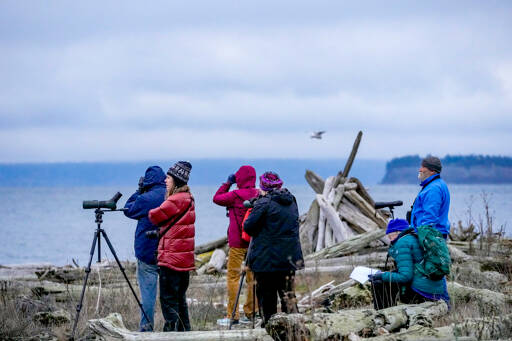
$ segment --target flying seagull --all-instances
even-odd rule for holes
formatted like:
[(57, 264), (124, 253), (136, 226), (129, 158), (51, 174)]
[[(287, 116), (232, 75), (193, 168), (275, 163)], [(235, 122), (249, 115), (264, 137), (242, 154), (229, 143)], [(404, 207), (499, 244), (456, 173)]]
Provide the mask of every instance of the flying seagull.
[(327, 131), (316, 131), (311, 133), (310, 138), (315, 139), (322, 139), (322, 135)]

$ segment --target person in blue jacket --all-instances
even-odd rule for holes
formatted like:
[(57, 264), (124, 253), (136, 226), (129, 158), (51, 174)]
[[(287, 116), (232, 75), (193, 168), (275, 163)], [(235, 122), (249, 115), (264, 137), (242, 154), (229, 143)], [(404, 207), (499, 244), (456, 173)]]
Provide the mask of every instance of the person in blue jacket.
[(422, 160), (419, 170), (418, 178), (421, 182), (420, 185), (422, 188), (418, 194), (413, 204), (411, 214), (410, 225), (415, 228), (419, 226), (429, 225), (436, 228), (446, 240), (450, 232), (450, 223), (448, 219), (448, 215), (450, 203), (450, 194), (447, 185), (440, 176), (442, 165), (439, 158), (432, 156), (428, 156)]
[(157, 227), (149, 221), (148, 214), (150, 210), (160, 206), (164, 200), (166, 188), (165, 181), (166, 176), (163, 171), (159, 166), (151, 166), (146, 170), (145, 175), (139, 185), (139, 189), (126, 201), (124, 214), (129, 218), (138, 220), (137, 226), (135, 232), (134, 248), (137, 261), (137, 279), (141, 295), (142, 305), (143, 309), (150, 321), (148, 322), (141, 311), (140, 331), (152, 331), (151, 326), (154, 326), (154, 307), (156, 299), (158, 278), (158, 268), (155, 255), (158, 243), (158, 238), (148, 238), (145, 232), (152, 231), (157, 231)]
[(442, 299), (449, 303), (449, 298), (444, 280), (432, 280), (428, 278), (420, 272), (416, 270), (415, 266), (423, 260), (423, 252), (413, 228), (411, 228), (406, 220), (402, 219), (394, 219), (389, 222), (387, 228), (386, 233), (391, 242), (388, 252), (388, 256), (395, 260), (396, 270), (392, 272), (383, 272), (368, 276), (372, 284), (372, 292), (374, 307), (376, 310), (385, 308), (396, 305), (398, 301), (409, 304), (415, 304), (427, 301), (434, 301)]

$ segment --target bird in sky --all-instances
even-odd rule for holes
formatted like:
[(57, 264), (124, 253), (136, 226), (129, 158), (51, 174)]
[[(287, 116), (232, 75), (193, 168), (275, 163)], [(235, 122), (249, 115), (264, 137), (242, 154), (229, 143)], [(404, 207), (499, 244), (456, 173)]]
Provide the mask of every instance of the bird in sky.
[(310, 138), (315, 139), (322, 139), (322, 135), (327, 131), (316, 131), (311, 133)]

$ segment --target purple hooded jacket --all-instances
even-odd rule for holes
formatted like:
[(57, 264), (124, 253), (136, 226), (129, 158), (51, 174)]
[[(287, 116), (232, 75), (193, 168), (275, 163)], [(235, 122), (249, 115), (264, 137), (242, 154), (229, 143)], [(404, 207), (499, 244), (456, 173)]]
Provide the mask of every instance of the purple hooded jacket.
[(249, 244), (241, 238), (242, 230), (242, 222), (247, 210), (243, 205), (244, 201), (257, 196), (260, 192), (255, 188), (256, 178), (256, 171), (252, 166), (244, 165), (235, 173), (238, 189), (229, 192), (230, 183), (223, 183), (217, 191), (213, 198), (213, 202), (221, 206), (224, 206), (228, 208), (229, 215), (228, 240), (229, 247), (236, 248), (247, 248)]

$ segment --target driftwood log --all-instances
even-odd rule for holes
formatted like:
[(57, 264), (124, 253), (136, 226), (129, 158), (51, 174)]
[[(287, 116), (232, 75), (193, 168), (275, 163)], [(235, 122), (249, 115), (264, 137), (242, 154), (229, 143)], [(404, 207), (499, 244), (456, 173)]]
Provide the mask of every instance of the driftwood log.
[(376, 311), (372, 309), (363, 309), (343, 310), (336, 313), (298, 314), (284, 314), (280, 313), (273, 316), (266, 325), (267, 332), (276, 340), (286, 340), (292, 338), (298, 340), (338, 340), (347, 338), (352, 333), (367, 337), (377, 335), (378, 329), (384, 329), (390, 332), (411, 326), (416, 324), (425, 325), (431, 324), (433, 320), (445, 315), (448, 311), (447, 305), (442, 301), (428, 302), (417, 305), (403, 305)]
[(381, 336), (362, 339), (355, 335), (350, 341), (357, 341), (361, 340), (370, 341), (409, 341), (424, 340), (449, 341), (453, 340), (464, 341), (491, 340), (504, 339), (512, 337), (512, 315), (509, 314), (502, 317), (492, 317), (477, 319), (465, 319), (463, 322), (442, 327), (432, 328), (416, 325), (406, 330), (397, 333), (381, 335)]
[[(34, 271), (39, 280), (42, 280), (68, 284), (71, 283), (77, 284), (84, 281), (85, 269), (68, 266), (64, 266), (62, 267), (53, 267)], [(124, 278), (116, 263), (108, 262), (104, 262), (92, 265), (88, 280), (88, 284), (97, 285), (101, 281), (102, 284), (116, 283), (124, 280)], [(126, 261), (121, 263), (126, 273), (129, 278), (135, 278), (135, 273), (136, 267), (135, 263)]]
[(382, 211), (377, 210), (366, 200), (356, 191), (350, 190), (345, 192), (344, 196), (362, 212), (368, 217), (374, 221), (380, 228), (386, 228), (387, 224), (387, 218), (380, 212)]
[(226, 261), (226, 253), (221, 249), (216, 249), (213, 253), (207, 265), (206, 266), (206, 273), (209, 274), (217, 273), (221, 272), (222, 268), (223, 268)]
[(351, 339), (349, 336), (349, 341), (399, 341), (451, 341), (455, 340), (460, 341), (477, 341), (476, 337), (466, 337), (456, 336), (458, 335), (452, 326), (449, 326), (434, 328), (418, 325), (413, 325), (413, 326), (403, 331), (395, 333), (387, 333), (383, 330), (380, 330), (381, 335), (379, 336), (367, 338), (361, 338), (354, 334)]
[(450, 279), (457, 282), (464, 283), (472, 287), (481, 289), (500, 290), (508, 281), (507, 276), (495, 271), (480, 271), (481, 264), (473, 261), (468, 261), (464, 263), (453, 264), (451, 267)]
[(356, 155), (363, 135), (362, 131), (359, 131), (357, 136), (355, 140), (350, 154), (343, 171), (341, 175), (345, 178), (347, 177), (350, 171)]
[(320, 209), (317, 201), (315, 199), (311, 204), (311, 205), (303, 223), (300, 229), (300, 239), (303, 253), (307, 255), (313, 252), (316, 245), (317, 240), (318, 236), (318, 228)]
[(305, 178), (308, 183), (317, 194), (322, 194), (323, 192), (324, 187), (325, 183), (323, 179), (318, 175), (314, 172), (310, 170), (306, 170)]
[(226, 330), (207, 331), (175, 332), (161, 332), (149, 333), (133, 332), (126, 329), (122, 320), (121, 315), (117, 313), (109, 314), (106, 318), (89, 320), (88, 323), (89, 328), (97, 335), (105, 340), (110, 341), (128, 340), (135, 341), (139, 340), (144, 341), (189, 341), (238, 340), (242, 341), (247, 340), (265, 341), (272, 340), (267, 334), (265, 330), (260, 328), (252, 329)]
[(356, 189), (359, 195), (373, 207), (375, 203), (373, 199), (369, 194), (364, 186), (358, 178), (352, 177), (350, 178), (349, 178), (347, 182), (352, 183), (356, 183), (357, 185), (357, 189)]
[(379, 239), (385, 237), (385, 231), (380, 229), (368, 232), (354, 236), (346, 240), (331, 247), (327, 248), (315, 253), (309, 255), (304, 258), (307, 260), (311, 260), (323, 258), (331, 258), (344, 256), (352, 254), (366, 247), (371, 242)]
[(465, 286), (455, 282), (448, 282), (448, 292), (455, 305), (457, 301), (465, 304), (470, 301), (477, 304), (482, 314), (489, 315), (498, 315), (502, 314), (512, 307), (512, 296), (506, 295), (502, 293), (485, 289), (478, 289)]
[[(327, 200), (324, 195), (317, 194), (317, 202), (320, 208), (323, 215), (326, 219), (328, 226), (332, 229), (335, 241), (340, 242), (349, 238), (349, 233), (346, 228), (335, 209)], [(332, 246), (331, 244), (326, 246)], [(320, 240), (320, 233), (319, 238)]]
[(224, 237), (217, 240), (197, 246), (195, 247), (195, 251), (194, 251), (196, 255), (205, 253), (222, 247), (226, 245), (227, 243), (227, 237)]
[(510, 340), (512, 336), (512, 314), (508, 314), (499, 316), (491, 316), (483, 318), (473, 319), (467, 319), (451, 326), (455, 335), (458, 336), (467, 336), (472, 337), (477, 340), (502, 340), (506, 339)]
[(365, 215), (351, 203), (345, 198), (343, 198), (340, 206), (338, 211), (341, 218), (347, 221), (354, 230), (359, 233), (364, 233), (373, 230), (380, 229), (376, 222), (369, 218)]
[[(25, 284), (30, 290), (35, 297), (42, 297), (46, 296), (53, 297), (58, 302), (66, 302), (71, 300), (75, 300), (81, 295), (82, 285), (76, 284), (64, 284), (47, 281), (42, 281), (40, 282), (26, 282)], [(119, 295), (119, 292), (123, 290), (129, 290), (125, 281), (113, 284), (111, 284), (107, 287), (103, 287), (88, 285), (86, 290), (86, 294), (97, 295), (100, 290), (104, 294)]]

